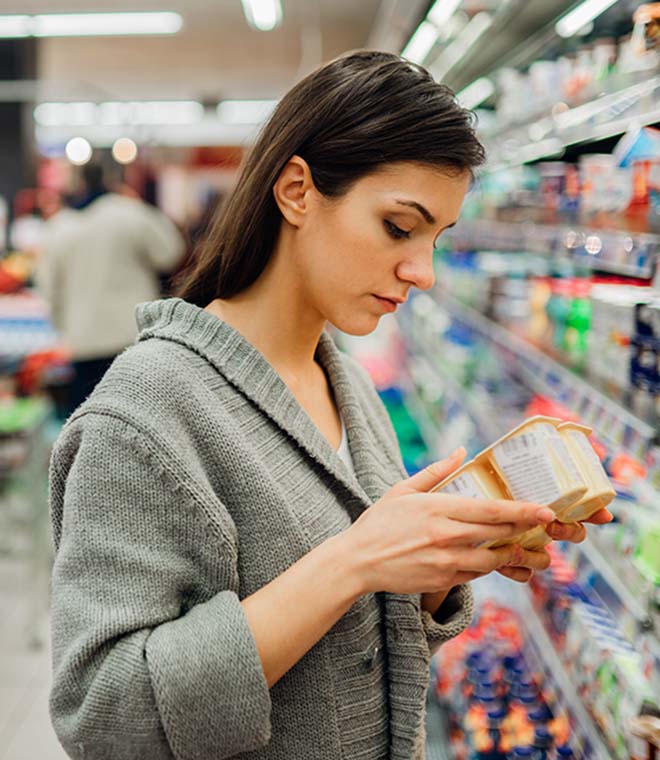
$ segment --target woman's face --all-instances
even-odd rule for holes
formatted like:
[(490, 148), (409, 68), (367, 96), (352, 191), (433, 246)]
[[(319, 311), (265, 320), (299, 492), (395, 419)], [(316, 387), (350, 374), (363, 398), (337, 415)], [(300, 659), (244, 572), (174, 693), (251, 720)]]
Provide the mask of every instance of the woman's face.
[(434, 283), (433, 260), (434, 242), (440, 233), (456, 222), (470, 181), (469, 173), (453, 176), (433, 167), (410, 163), (396, 163), (358, 180), (345, 195), (337, 199), (327, 199), (315, 191), (307, 210), (305, 221), (296, 231), (298, 253), (296, 260), (306, 297), (327, 321), (348, 334), (364, 335), (374, 330), (383, 315), (395, 311), (398, 305), (406, 300), (412, 288), (429, 289)]

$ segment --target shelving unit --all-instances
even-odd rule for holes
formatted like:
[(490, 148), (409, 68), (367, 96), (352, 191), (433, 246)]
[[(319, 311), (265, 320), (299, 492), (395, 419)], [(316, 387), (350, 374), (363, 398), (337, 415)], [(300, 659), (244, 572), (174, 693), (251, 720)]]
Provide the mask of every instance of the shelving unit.
[(446, 309), (448, 313), (502, 350), (515, 365), (516, 371), (527, 385), (535, 392), (547, 395), (563, 403), (579, 415), (585, 424), (591, 425), (602, 440), (614, 448), (621, 447), (638, 460), (644, 460), (656, 438), (656, 430), (620, 404), (607, 397), (603, 393), (523, 339), (484, 316), (475, 310), (460, 303), (447, 294), (436, 289), (434, 295), (440, 308)]
[[(594, 589), (618, 621), (622, 630), (630, 642), (647, 659), (649, 668), (660, 675), (660, 644), (657, 637), (658, 633), (649, 609), (639, 599), (618, 575), (615, 566), (604, 555), (593, 540), (588, 540), (574, 548), (579, 558), (579, 564), (586, 565), (596, 580)], [(603, 594), (603, 586), (610, 592)]]
[(533, 605), (528, 591), (524, 590), (517, 596), (518, 608), (528, 633), (528, 640), (539, 661), (543, 664), (548, 681), (546, 686), (556, 685), (558, 704), (567, 709), (577, 722), (576, 728), (578, 734), (583, 741), (588, 741), (599, 760), (616, 760), (600, 737), (594, 726), (593, 721), (575, 692), (575, 687), (558, 654), (555, 647)]
[[(569, 146), (603, 139), (625, 133), (633, 124), (640, 127), (660, 122), (660, 111), (657, 107), (660, 78), (656, 71), (638, 72), (641, 80), (598, 95), (591, 100), (574, 103), (572, 107), (553, 115), (550, 109), (522, 123), (499, 125), (483, 136), (490, 158), (490, 168), (496, 169), (519, 165), (534, 160), (560, 155)], [(607, 89), (607, 82), (602, 86)]]
[(651, 279), (657, 271), (660, 257), (660, 235), (605, 229), (567, 224), (545, 225), (526, 221), (516, 222), (489, 220), (468, 220), (460, 223), (446, 234), (445, 240), (460, 249), (474, 250), (478, 249), (529, 252), (555, 256), (560, 254), (578, 260), (590, 269), (624, 276)]

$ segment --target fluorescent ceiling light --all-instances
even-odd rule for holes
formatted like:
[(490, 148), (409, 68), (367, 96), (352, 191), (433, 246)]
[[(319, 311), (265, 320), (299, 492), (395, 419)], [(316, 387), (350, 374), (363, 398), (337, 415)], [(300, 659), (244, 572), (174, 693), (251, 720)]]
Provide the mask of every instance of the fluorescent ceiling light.
[(421, 64), (428, 55), (438, 38), (438, 30), (435, 25), (427, 21), (423, 21), (409, 41), (401, 54), (405, 58), (415, 63)]
[(35, 107), (34, 112), (34, 118), (37, 123), (46, 126), (56, 126), (60, 125), (81, 126), (91, 125), (95, 123), (97, 106), (93, 103), (89, 102), (82, 102), (60, 103), (43, 103)]
[(27, 36), (42, 37), (168, 34), (174, 34), (181, 29), (183, 21), (179, 14), (170, 12), (128, 12), (124, 13), (77, 13), (43, 14), (28, 16), (0, 16), (0, 37), (23, 37)]
[(176, 125), (197, 123), (204, 118), (204, 106), (196, 101), (136, 101), (138, 102), (72, 103), (43, 103), (34, 108), (34, 119), (40, 126), (88, 126), (97, 124), (108, 125), (143, 124), (149, 125), (158, 124)]
[(243, 9), (246, 19), (251, 26), (261, 31), (271, 31), (281, 23), (282, 19), (282, 8), (280, 0), (242, 0)]
[(467, 53), (492, 24), (493, 18), (488, 12), (480, 12), (474, 16), (456, 38), (444, 51), (438, 60), (430, 70), (437, 81), (441, 81), (444, 77)]
[(24, 15), (2, 15), (0, 18), (0, 38), (15, 38), (26, 37), (30, 35), (30, 16)]
[(460, 4), (462, 0), (436, 0), (436, 1), (427, 15), (426, 19), (439, 28), (449, 20)]
[(570, 37), (613, 5), (618, 0), (586, 0), (561, 18), (555, 25), (555, 30), (559, 36), (566, 38)]
[(217, 114), (223, 123), (228, 124), (258, 124), (263, 122), (270, 116), (277, 104), (277, 100), (225, 100), (218, 104), (217, 109)]
[(490, 97), (495, 91), (494, 83), (488, 77), (483, 77), (473, 82), (457, 94), (457, 98), (462, 107), (472, 109), (479, 105)]

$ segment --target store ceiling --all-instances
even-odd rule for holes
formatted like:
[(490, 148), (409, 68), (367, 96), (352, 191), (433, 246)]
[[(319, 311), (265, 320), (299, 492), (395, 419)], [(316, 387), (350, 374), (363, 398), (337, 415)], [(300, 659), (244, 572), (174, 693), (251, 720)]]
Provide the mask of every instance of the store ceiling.
[[(143, 37), (53, 38), (40, 40), (38, 70), (40, 80), (39, 99), (125, 100), (130, 99), (207, 99), (213, 101), (223, 98), (277, 98), (299, 78), (320, 63), (347, 50), (365, 46), (381, 9), (381, 0), (283, 0), (284, 19), (281, 27), (269, 33), (252, 30), (245, 21), (240, 0), (118, 0), (111, 2), (96, 0), (30, 0), (29, 13), (166, 10), (179, 12), (185, 18), (182, 31), (173, 36)], [(0, 1), (0, 13), (26, 13), (25, 2)]]
[[(30, 0), (29, 13), (171, 10), (182, 14), (185, 28), (177, 35), (160, 37), (50, 38), (39, 42), (39, 88), (37, 100), (128, 100), (197, 99), (215, 102), (224, 98), (277, 98), (314, 66), (345, 51), (364, 46), (400, 50), (432, 4), (431, 0), (283, 0), (284, 23), (271, 33), (252, 30), (245, 21), (240, 0), (67, 0)], [(458, 91), (480, 76), (510, 62), (514, 53), (535, 35), (540, 44), (527, 57), (539, 54), (552, 36), (552, 23), (579, 0), (463, 0), (460, 11), (472, 15), (485, 9), (496, 18), (484, 42), (472, 48), (444, 80)], [(0, 13), (26, 13), (25, 0), (0, 0)], [(618, 7), (629, 6), (633, 0), (619, 0)], [(524, 53), (516, 63), (526, 63)]]

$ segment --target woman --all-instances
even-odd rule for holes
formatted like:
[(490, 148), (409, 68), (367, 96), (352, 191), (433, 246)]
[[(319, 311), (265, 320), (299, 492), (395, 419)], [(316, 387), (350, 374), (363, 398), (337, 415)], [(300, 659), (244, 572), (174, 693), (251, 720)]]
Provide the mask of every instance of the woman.
[[(548, 554), (511, 547), (489, 550), (475, 545), (551, 521), (553, 512), (527, 503), (477, 501), (426, 492), (462, 462), (464, 451), (407, 480), (392, 427), (369, 379), (351, 359), (341, 354), (323, 329), (327, 321), (352, 334), (367, 334), (415, 288), (431, 288), (433, 241), (441, 231), (455, 223), (474, 168), (484, 160), (468, 114), (424, 70), (388, 53), (360, 52), (335, 60), (308, 76), (284, 97), (259, 139), (198, 260), (182, 279), (179, 297), (138, 306), (139, 342), (120, 356), (87, 402), (70, 418), (57, 443), (51, 468), (51, 503), (57, 552), (53, 577), (53, 685), (50, 708), (56, 730), (71, 758), (207, 760), (234, 757), (292, 760), (344, 758), (422, 758), (424, 753), (424, 708), (431, 652), (467, 626), (473, 609), (468, 581), (496, 569), (520, 582), (548, 564)], [(581, 540), (583, 526), (556, 526), (566, 539)]]

